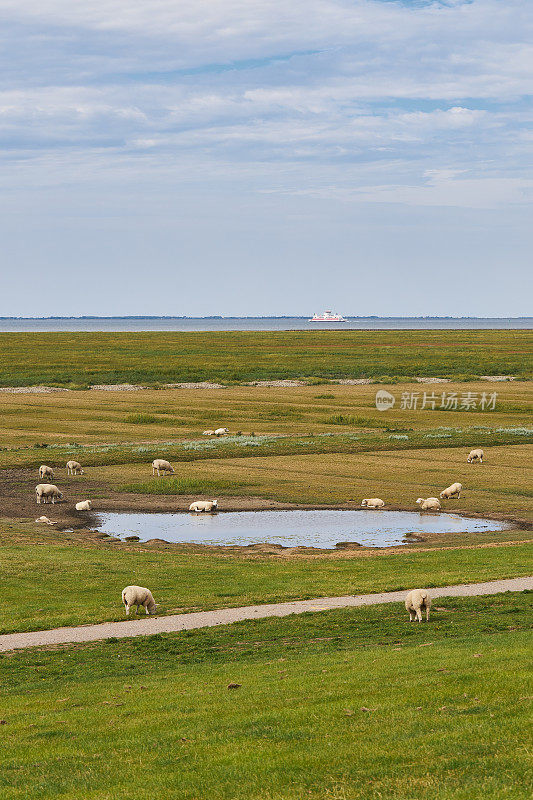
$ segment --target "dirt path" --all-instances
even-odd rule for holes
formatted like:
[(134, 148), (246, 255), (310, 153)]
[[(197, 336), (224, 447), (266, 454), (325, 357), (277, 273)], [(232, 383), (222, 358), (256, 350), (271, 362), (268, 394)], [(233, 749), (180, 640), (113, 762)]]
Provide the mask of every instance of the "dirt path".
[[(115, 637), (120, 638), (158, 634), (229, 624), (243, 620), (285, 616), (302, 613), (403, 601), (407, 591), (338, 597), (327, 597), (308, 600), (250, 606), (159, 617), (142, 617), (123, 621), (75, 627), (67, 627), (49, 630), (0, 635), (0, 652), (24, 648), (94, 641)], [(473, 596), (512, 591), (533, 590), (533, 576), (471, 584), (440, 587), (430, 589), (433, 598), (445, 596)]]

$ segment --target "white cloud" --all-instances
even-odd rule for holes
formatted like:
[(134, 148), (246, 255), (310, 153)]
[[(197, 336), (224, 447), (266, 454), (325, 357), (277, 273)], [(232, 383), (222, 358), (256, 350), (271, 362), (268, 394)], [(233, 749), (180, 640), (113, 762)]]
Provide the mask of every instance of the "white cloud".
[[(532, 91), (531, 3), (522, 0), (413, 4), (370, 0), (246, 0), (93, 0), (77, 3), (70, 0), (3, 0), (1, 9), (8, 52), (0, 78), (0, 130), (5, 158), (33, 162), (35, 170), (46, 169), (47, 181), (56, 162), (63, 178), (66, 162), (92, 161), (93, 170), (115, 182), (149, 163), (151, 171), (162, 175), (169, 162), (204, 179), (206, 175), (257, 175), (257, 164), (267, 164), (261, 187), (249, 179), (248, 191), (269, 191), (268, 174), (276, 176), (277, 191), (293, 191), (292, 176), (298, 174), (302, 191), (358, 201), (363, 197), (361, 186), (347, 187), (342, 177), (356, 164), (369, 166), (364, 198), (370, 202), (480, 204), (486, 191), (487, 203), (525, 202), (524, 163), (529, 142), (525, 128), (531, 117), (523, 97)], [(307, 175), (321, 175), (318, 187)], [(390, 173), (383, 181), (383, 163)]]
[(350, 199), (360, 202), (389, 203), (413, 206), (434, 206), (479, 209), (494, 209), (514, 204), (530, 203), (533, 189), (533, 181), (521, 178), (496, 177), (466, 178), (456, 179), (443, 174), (434, 176), (423, 185), (403, 186), (374, 186), (370, 189), (355, 192)]

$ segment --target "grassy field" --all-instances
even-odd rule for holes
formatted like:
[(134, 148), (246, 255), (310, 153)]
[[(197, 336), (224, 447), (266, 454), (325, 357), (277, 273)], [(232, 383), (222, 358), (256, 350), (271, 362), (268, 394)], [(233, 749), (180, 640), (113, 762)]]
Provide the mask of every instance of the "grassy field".
[(494, 331), (457, 330), (453, 331), (355, 331), (156, 333), (0, 333), (0, 387), (41, 384), (61, 386), (127, 382), (149, 384), (190, 381), (246, 381), (297, 378), (339, 378), (429, 376), (461, 378), (482, 375), (509, 374), (526, 378), (532, 374), (532, 332), (523, 330)]
[[(235, 386), (217, 390), (178, 390), (126, 392), (82, 391), (42, 395), (20, 394), (0, 395), (0, 481), (5, 474), (28, 498), (33, 489), (33, 475), (21, 471), (13, 476), (14, 468), (36, 470), (42, 462), (57, 468), (56, 480), (70, 502), (87, 493), (97, 501), (122, 492), (157, 497), (186, 495), (251, 496), (285, 502), (340, 503), (368, 496), (382, 496), (388, 503), (411, 509), (418, 495), (430, 496), (457, 479), (465, 486), (464, 496), (452, 506), (474, 513), (500, 512), (533, 518), (531, 457), (533, 396), (528, 381), (491, 385), (497, 396), (495, 411), (401, 409), (401, 395), (418, 392), (420, 405), (424, 391), (437, 394), (470, 392), (478, 397), (488, 390), (485, 382), (424, 387), (414, 383), (388, 387), (399, 399), (393, 410), (381, 413), (375, 409), (375, 386), (330, 386), (327, 392), (312, 386), (279, 389)], [(153, 480), (150, 464), (154, 457), (167, 457), (176, 465), (177, 476)], [(78, 459), (87, 469), (84, 477), (67, 478), (64, 465), (69, 458)], [(466, 456), (472, 446), (484, 446), (487, 455), (484, 465), (467, 465)], [(227, 423), (231, 435), (219, 439), (201, 436), (203, 429)]]
[[(98, 473), (108, 484), (122, 491), (156, 495), (195, 494), (187, 488), (193, 487), (201, 494), (225, 498), (245, 494), (291, 503), (332, 504), (355, 501), (358, 505), (363, 497), (382, 497), (390, 507), (416, 508), (415, 502), (418, 496), (434, 496), (455, 480), (459, 480), (465, 488), (460, 500), (449, 500), (447, 508), (480, 514), (499, 512), (533, 520), (533, 503), (531, 457), (531, 445), (486, 448), (487, 460), (479, 470), (466, 463), (465, 455), (469, 449), (433, 448), (429, 457), (427, 450), (400, 451), (396, 450), (289, 456), (272, 456), (218, 459), (179, 465), (180, 478), (155, 481), (151, 478), (140, 480), (139, 463), (98, 468)], [(222, 511), (229, 503), (223, 499), (220, 504)]]
[[(163, 614), (314, 597), (472, 582), (531, 574), (531, 531), (516, 518), (533, 520), (531, 384), (524, 380), (498, 384), (472, 380), (473, 375), (510, 374), (523, 378), (531, 374), (531, 332), (523, 331), (322, 332), (285, 334), (0, 334), (0, 386), (42, 384), (69, 387), (69, 392), (0, 395), (0, 629), (2, 633), (124, 619), (120, 590), (129, 582), (150, 586)], [(218, 629), (0, 656), (0, 720), (3, 744), (0, 797), (15, 799), (118, 800), (132, 795), (180, 800), (405, 800), (521, 800), (531, 794), (527, 779), (527, 671), (531, 631), (531, 593), (471, 599), (439, 599), (430, 625), (410, 626), (404, 608), (394, 605), (247, 623)], [(390, 508), (415, 508), (415, 497), (432, 495), (456, 479), (466, 487), (460, 500), (449, 501), (447, 510), (515, 519), (509, 530), (484, 534), (443, 534), (392, 552), (363, 550), (295, 553), (117, 542), (82, 527), (72, 531), (34, 524), (37, 508), (68, 528), (80, 523), (73, 509), (75, 501), (91, 497), (96, 509), (176, 510), (197, 496), (221, 496), (220, 507), (252, 508), (287, 503), (357, 506), (364, 496), (382, 496)], [(52, 465), (67, 502), (43, 508), (35, 506), (34, 488), (40, 463)], [(319, 385), (322, 380), (346, 377), (372, 377), (397, 397), (394, 408), (380, 414), (375, 408), (375, 385)], [(495, 410), (461, 410), (461, 397), (497, 393)], [(90, 384), (124, 382), (150, 384), (153, 388), (134, 392), (83, 390)], [(289, 388), (236, 385), (244, 381), (305, 377), (308, 385)], [(177, 470), (174, 477), (152, 479), (150, 463), (154, 457), (170, 458)], [(203, 380), (225, 383), (221, 389), (158, 389), (163, 383)], [(407, 376), (453, 377), (456, 382), (427, 385), (406, 381)], [(476, 445), (486, 449), (484, 465), (467, 465), (467, 452)], [(86, 467), (85, 476), (67, 476), (64, 463), (74, 457)], [(215, 440), (201, 436), (204, 429), (227, 425), (231, 435)], [(442, 408), (442, 393), (459, 397), (458, 409)], [(424, 392), (436, 405), (422, 408)], [(403, 407), (412, 394), (418, 407)]]
[[(466, 384), (451, 383), (427, 386), (411, 383), (383, 386), (394, 394), (397, 404), (387, 412), (378, 412), (375, 406), (376, 386), (331, 386), (324, 392), (318, 387), (271, 388), (234, 386), (222, 389), (145, 390), (133, 392), (79, 391), (49, 394), (0, 394), (0, 434), (2, 446), (10, 452), (0, 449), (0, 466), (32, 466), (44, 457), (67, 458), (76, 453), (83, 453), (85, 463), (119, 463), (138, 460), (150, 461), (154, 447), (174, 448), (172, 456), (184, 460), (253, 453), (327, 452), (350, 449), (405, 449), (411, 447), (466, 446), (478, 442), (500, 444), (530, 441), (533, 398), (530, 382), (499, 383), (474, 382)], [(439, 409), (442, 393), (461, 396), (471, 393), (479, 400), (483, 394), (497, 393), (495, 411)], [(226, 424), (231, 435), (220, 439), (202, 437), (202, 430)], [(417, 409), (401, 408), (403, 394), (417, 394)], [(421, 408), (425, 391), (428, 399), (434, 393), (436, 409)]]
[[(263, 557), (249, 558), (150, 549), (141, 545), (107, 544), (87, 546), (62, 542), (63, 535), (52, 531), (35, 535), (35, 527), (4, 523), (1, 539), (0, 582), (3, 600), (0, 621), (0, 633), (124, 619), (121, 591), (126, 584), (149, 585), (160, 607), (159, 614), (327, 596), (405, 589), (416, 585), (433, 586), (524, 576), (531, 572), (531, 545), (527, 544), (476, 549), (455, 549), (352, 558), (271, 559)], [(520, 532), (512, 537), (526, 539), (529, 534)]]
[[(151, 586), (165, 610), (215, 607), (318, 595), (406, 587), (415, 583), (449, 583), (525, 574), (531, 569), (526, 546), (476, 551), (453, 551), (373, 558), (334, 557), (296, 562), (285, 559), (222, 557), (110, 544), (80, 535), (61, 534), (35, 523), (34, 489), (38, 464), (47, 463), (56, 468), (56, 481), (65, 494), (66, 504), (43, 509), (53, 520), (80, 499), (91, 496), (98, 511), (120, 500), (123, 507), (186, 508), (189, 496), (220, 495), (222, 509), (239, 500), (315, 504), (358, 504), (363, 496), (382, 496), (391, 507), (416, 509), (416, 497), (433, 495), (456, 479), (466, 487), (460, 501), (450, 501), (447, 508), (477, 514), (502, 514), (533, 520), (531, 457), (531, 387), (526, 381), (489, 386), (499, 394), (494, 412), (402, 409), (399, 402), (388, 413), (376, 411), (374, 386), (345, 386), (277, 388), (231, 386), (224, 389), (123, 392), (83, 391), (49, 394), (0, 394), (0, 479), (4, 496), (0, 498), (1, 581), (10, 612), (1, 614), (3, 631), (121, 618), (119, 595), (122, 586), (134, 582)], [(471, 535), (459, 533), (422, 543), (420, 548), (469, 545), (479, 542), (528, 539), (529, 531), (515, 529), (501, 534)], [(487, 383), (447, 384), (438, 387), (403, 384), (388, 387), (399, 396), (404, 392), (487, 392)], [(152, 479), (150, 461), (155, 457), (169, 457), (177, 467), (175, 477)], [(201, 437), (202, 430), (227, 423), (232, 435), (218, 440)], [(483, 444), (487, 455), (484, 465), (466, 464), (468, 449)], [(87, 468), (84, 476), (66, 477), (65, 461), (74, 456)], [(32, 520), (20, 524), (8, 518)]]
[(116, 800), (132, 796), (193, 800), (209, 797), (215, 800), (324, 800), (522, 800), (531, 796), (530, 741), (527, 733), (531, 710), (531, 593), (467, 599), (440, 599), (429, 625), (408, 625), (404, 608), (397, 605), (319, 613), (286, 619), (241, 623), (230, 627), (55, 650), (4, 655), (0, 660), (3, 747), (0, 792), (4, 799)]

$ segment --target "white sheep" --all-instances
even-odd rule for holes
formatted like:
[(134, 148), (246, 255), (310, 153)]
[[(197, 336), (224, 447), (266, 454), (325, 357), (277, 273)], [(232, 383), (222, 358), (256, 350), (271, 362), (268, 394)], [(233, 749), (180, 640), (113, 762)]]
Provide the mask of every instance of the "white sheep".
[(385, 502), (379, 498), (368, 498), (362, 500), (361, 505), (363, 507), (373, 509), (382, 508), (385, 506)]
[(484, 453), (482, 449), (480, 448), (471, 450), (468, 456), (467, 461), (468, 463), (472, 463), (478, 461), (481, 463), (483, 462)]
[(461, 493), (463, 487), (461, 483), (456, 482), (451, 485), (442, 491), (439, 496), (442, 499), (450, 499), (453, 497), (457, 497), (459, 500)]
[(63, 496), (61, 492), (56, 485), (50, 484), (40, 484), (35, 487), (37, 504), (50, 502), (54, 505), (57, 499), (61, 500)]
[(215, 435), (215, 431), (213, 430), (205, 430), (202, 435), (207, 436), (211, 436)]
[(83, 475), (84, 471), (80, 463), (73, 460), (69, 460), (66, 465), (67, 470), (67, 474), (71, 475), (76, 475), (78, 474)]
[(162, 473), (166, 474), (167, 473), (174, 474), (174, 469), (168, 461), (161, 459), (155, 459), (152, 463), (152, 474), (155, 475), (156, 471), (159, 477)]
[(416, 499), (416, 503), (419, 504), (422, 510), (441, 511), (441, 505), (439, 499), (435, 497), (431, 497), (426, 499), (420, 498)]
[(429, 620), (431, 604), (431, 598), (427, 589), (416, 589), (409, 592), (405, 600), (405, 607), (409, 614), (411, 622), (417, 619), (420, 624), (422, 621), (422, 610), (425, 609), (426, 613), (426, 619), (427, 623)]
[(37, 523), (44, 523), (50, 525), (54, 525), (58, 523), (51, 521), (48, 517), (44, 516), (40, 516), (39, 518), (34, 521)]
[(221, 428), (215, 429), (214, 434), (214, 435), (219, 436), (225, 435), (225, 434), (229, 433), (229, 429), (226, 427)]
[(39, 477), (41, 480), (45, 478), (52, 478), (54, 477), (54, 473), (53, 468), (44, 464), (40, 466), (39, 471)]
[(207, 512), (216, 511), (218, 506), (218, 500), (206, 500), (204, 501), (196, 501), (192, 503), (189, 507), (189, 511), (196, 512)]
[(136, 606), (136, 613), (138, 613), (140, 607), (144, 607), (147, 615), (155, 613), (157, 607), (152, 594), (150, 590), (144, 587), (133, 585), (131, 585), (124, 588), (122, 592), (122, 600), (124, 604), (127, 616), (129, 614), (131, 606)]
[(91, 511), (92, 509), (92, 502), (89, 500), (84, 500), (86, 501), (81, 501), (77, 503), (76, 502), (75, 509), (78, 511)]

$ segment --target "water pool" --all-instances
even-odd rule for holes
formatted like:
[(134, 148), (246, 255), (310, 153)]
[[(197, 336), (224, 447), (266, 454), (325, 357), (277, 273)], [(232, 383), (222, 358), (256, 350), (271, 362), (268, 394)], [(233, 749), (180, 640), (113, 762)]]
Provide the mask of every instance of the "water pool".
[(290, 510), (286, 511), (259, 511), (225, 512), (213, 514), (171, 513), (103, 513), (97, 515), (96, 530), (120, 537), (138, 536), (141, 542), (156, 538), (175, 543), (190, 543), (216, 545), (247, 545), (261, 543), (279, 544), (286, 547), (303, 546), (332, 549), (340, 542), (355, 542), (367, 547), (381, 547), (405, 544), (403, 537), (408, 534), (498, 531), (508, 528), (507, 524), (487, 519), (467, 518), (447, 513), (427, 513), (400, 511), (346, 510)]

